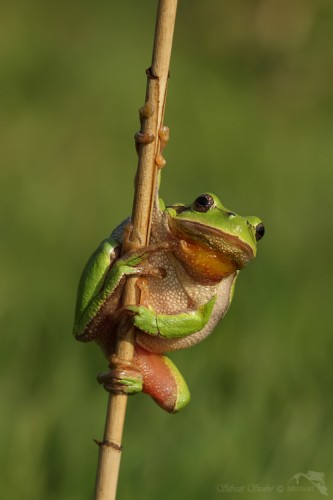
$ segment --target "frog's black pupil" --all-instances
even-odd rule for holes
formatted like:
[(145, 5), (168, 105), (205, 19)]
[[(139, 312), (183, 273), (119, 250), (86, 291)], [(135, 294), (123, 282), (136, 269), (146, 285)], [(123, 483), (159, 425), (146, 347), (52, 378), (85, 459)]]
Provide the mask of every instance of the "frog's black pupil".
[(209, 201), (206, 197), (202, 196), (203, 197), (199, 197), (196, 201), (196, 204), (199, 205), (205, 206), (209, 205)]
[(256, 239), (257, 241), (261, 239), (264, 236), (265, 232), (265, 228), (263, 224), (261, 223), (256, 226)]
[(195, 201), (193, 205), (194, 210), (201, 212), (205, 212), (209, 210), (213, 205), (214, 204), (214, 200), (211, 195), (207, 194), (206, 194), (199, 196)]

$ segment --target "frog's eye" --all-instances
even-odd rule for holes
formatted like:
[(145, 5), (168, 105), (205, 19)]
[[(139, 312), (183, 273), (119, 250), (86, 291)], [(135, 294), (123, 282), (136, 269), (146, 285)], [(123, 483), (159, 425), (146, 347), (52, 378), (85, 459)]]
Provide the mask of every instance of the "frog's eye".
[(208, 194), (205, 194), (201, 195), (195, 200), (193, 204), (193, 208), (195, 211), (202, 212), (207, 212), (214, 204), (214, 200), (212, 196)]
[(265, 232), (265, 228), (263, 224), (261, 223), (259, 223), (255, 228), (255, 233), (256, 241), (258, 241), (264, 236)]

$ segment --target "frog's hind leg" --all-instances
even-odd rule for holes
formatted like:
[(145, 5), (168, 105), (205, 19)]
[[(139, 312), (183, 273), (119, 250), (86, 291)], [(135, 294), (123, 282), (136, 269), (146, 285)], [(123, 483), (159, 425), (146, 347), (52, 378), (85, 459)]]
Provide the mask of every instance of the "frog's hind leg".
[(140, 371), (143, 377), (143, 384), (142, 391), (150, 395), (161, 408), (171, 413), (175, 413), (185, 407), (190, 400), (190, 394), (186, 383), (179, 371), (171, 360), (164, 355), (152, 353), (136, 345), (135, 349), (134, 360)]

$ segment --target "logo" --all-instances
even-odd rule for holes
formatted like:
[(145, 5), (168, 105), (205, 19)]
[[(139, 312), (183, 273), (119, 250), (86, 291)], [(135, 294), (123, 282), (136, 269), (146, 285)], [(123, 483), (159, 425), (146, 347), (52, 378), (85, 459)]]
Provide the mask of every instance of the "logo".
[(325, 484), (325, 474), (321, 472), (312, 471), (308, 471), (306, 474), (302, 473), (297, 473), (289, 480), (287, 490), (290, 491), (304, 491), (310, 487), (305, 487), (301, 485), (300, 486), (301, 480), (304, 484), (303, 478), (309, 482), (323, 495), (328, 495), (327, 488)]

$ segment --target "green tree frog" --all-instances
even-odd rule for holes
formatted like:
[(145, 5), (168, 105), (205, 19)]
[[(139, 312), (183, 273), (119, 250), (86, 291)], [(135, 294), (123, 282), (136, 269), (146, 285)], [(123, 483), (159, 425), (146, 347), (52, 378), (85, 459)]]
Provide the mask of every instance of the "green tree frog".
[[(167, 206), (158, 197), (154, 208), (149, 246), (120, 255), (122, 243), (127, 236), (128, 219), (118, 226), (109, 237), (102, 241), (90, 258), (82, 274), (78, 289), (74, 329), (76, 339), (85, 342), (95, 340), (102, 348), (107, 357), (112, 360), (109, 373), (100, 375), (99, 380), (107, 390), (115, 390), (115, 385), (127, 394), (143, 391), (150, 395), (164, 409), (170, 412), (177, 412), (187, 404), (190, 398), (189, 390), (181, 374), (165, 353), (189, 347), (205, 339), (213, 330), (230, 306), (238, 273), (256, 254), (257, 241), (264, 235), (264, 226), (260, 219), (254, 216), (242, 217), (225, 208), (215, 194), (206, 193), (197, 197), (191, 205), (177, 204)], [(134, 359), (132, 363), (125, 363), (115, 357), (116, 329), (121, 314), (128, 314), (137, 329)], [(127, 306), (125, 312), (119, 303), (127, 276), (136, 276), (141, 295), (140, 305)]]

